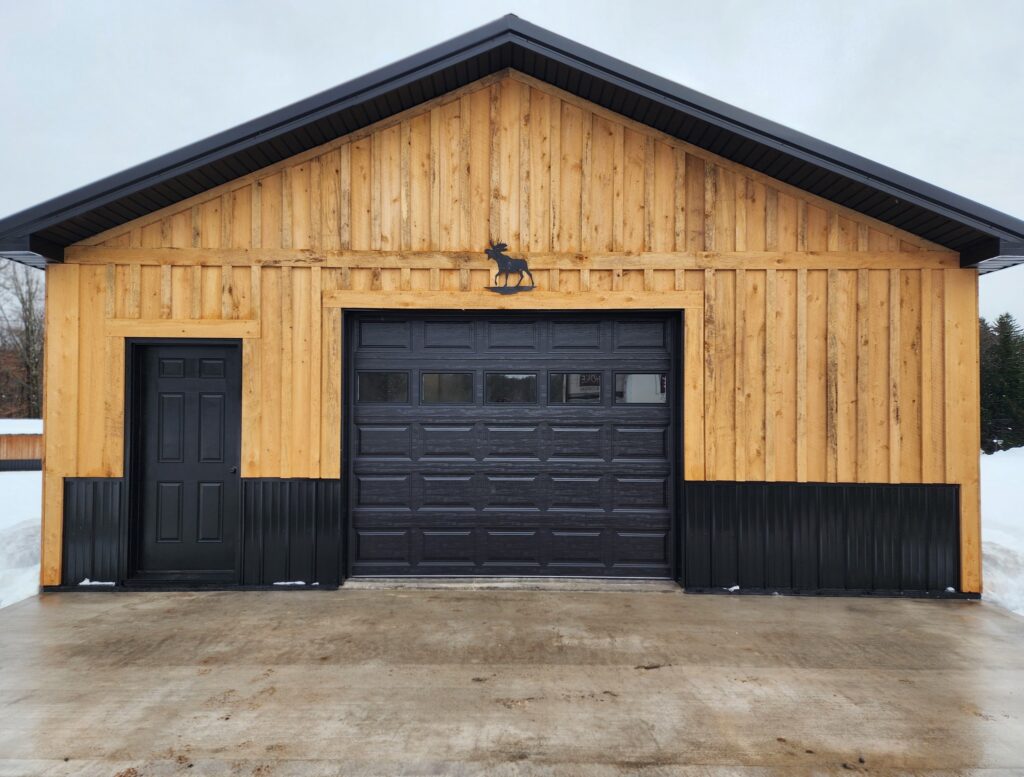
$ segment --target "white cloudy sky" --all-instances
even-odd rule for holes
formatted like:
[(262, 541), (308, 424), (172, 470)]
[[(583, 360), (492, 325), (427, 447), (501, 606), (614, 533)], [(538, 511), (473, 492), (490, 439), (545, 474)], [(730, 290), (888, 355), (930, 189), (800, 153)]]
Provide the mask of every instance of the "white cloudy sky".
[[(0, 215), (6, 215), (344, 81), (510, 12), (636, 65), (1017, 216), (1024, 217), (1024, 59), (1018, 46), (1024, 21), (1023, 0), (820, 0), (777, 2), (746, 0), (630, 0), (459, 2), (320, 0), (64, 0), (0, 0)], [(988, 318), (1008, 309), (1024, 322), (1024, 271), (1024, 266), (983, 278), (981, 312)]]

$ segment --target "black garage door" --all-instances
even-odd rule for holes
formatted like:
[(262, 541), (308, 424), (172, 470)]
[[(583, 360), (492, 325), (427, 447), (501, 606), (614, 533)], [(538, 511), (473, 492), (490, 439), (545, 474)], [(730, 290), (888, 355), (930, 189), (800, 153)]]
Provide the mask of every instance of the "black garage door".
[(674, 514), (678, 433), (677, 319), (658, 314), (491, 314), (485, 315), (408, 315), (362, 314), (350, 316), (348, 339), (351, 366), (348, 384), (349, 567), (352, 575), (538, 575), (672, 577), (674, 558)]

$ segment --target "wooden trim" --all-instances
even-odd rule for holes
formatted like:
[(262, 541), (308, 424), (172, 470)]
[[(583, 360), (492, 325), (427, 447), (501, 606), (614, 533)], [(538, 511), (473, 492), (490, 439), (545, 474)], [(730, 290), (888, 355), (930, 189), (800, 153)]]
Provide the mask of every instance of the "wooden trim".
[[(528, 260), (532, 269), (629, 269), (633, 268), (692, 269), (959, 269), (957, 254), (943, 251), (923, 251), (908, 253), (889, 251), (872, 253), (807, 251), (722, 251), (624, 252), (515, 252)], [(319, 250), (310, 248), (119, 248), (78, 245), (65, 249), (65, 262), (70, 263), (95, 263), (161, 265), (310, 266), (391, 269), (395, 268), (488, 269), (493, 266), (481, 252)]]
[(44, 420), (50, 432), (44, 436), (43, 477), (43, 500), (41, 542), (41, 585), (58, 585), (62, 583), (63, 478), (77, 473), (77, 421), (79, 357), (79, 296), (80, 274), (78, 267), (57, 266), (48, 269), (46, 280), (46, 306), (44, 390)]
[(373, 309), (540, 310), (600, 310), (631, 309), (678, 310), (704, 307), (703, 293), (699, 291), (637, 292), (582, 292), (570, 293), (538, 290), (512, 295), (500, 295), (484, 290), (459, 292), (437, 291), (400, 292), (390, 291), (357, 291), (336, 290), (323, 292), (323, 307), (353, 309)]
[(109, 337), (157, 337), (170, 338), (174, 337), (197, 338), (260, 338), (260, 322), (256, 320), (212, 320), (172, 319), (150, 320), (128, 319), (108, 319), (104, 325), (104, 334)]
[(979, 474), (980, 414), (978, 306), (976, 271), (967, 269), (944, 273), (945, 297), (945, 393), (946, 427), (945, 432), (946, 482), (960, 484), (960, 515), (961, 589), (966, 592), (982, 592), (982, 576)]

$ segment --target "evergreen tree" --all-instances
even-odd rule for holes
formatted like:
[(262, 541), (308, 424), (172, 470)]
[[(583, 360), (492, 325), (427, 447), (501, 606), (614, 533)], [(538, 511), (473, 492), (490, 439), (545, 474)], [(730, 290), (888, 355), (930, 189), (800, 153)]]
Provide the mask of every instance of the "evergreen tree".
[(981, 449), (987, 453), (1024, 445), (1024, 332), (1011, 314), (1004, 313), (992, 324), (980, 319), (981, 392), (982, 420)]

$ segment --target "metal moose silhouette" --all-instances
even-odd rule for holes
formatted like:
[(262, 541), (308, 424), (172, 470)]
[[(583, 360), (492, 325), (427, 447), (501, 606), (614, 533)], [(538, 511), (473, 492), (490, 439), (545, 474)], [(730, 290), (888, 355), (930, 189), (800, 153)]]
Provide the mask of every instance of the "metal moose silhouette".
[[(485, 254), (497, 264), (498, 270), (494, 277), (494, 286), (487, 288), (494, 293), (509, 294), (535, 289), (535, 281), (525, 259), (508, 257), (504, 252), (508, 249), (507, 244), (500, 242), (496, 243), (491, 240), (489, 248), (485, 249)], [(515, 286), (509, 286), (509, 276), (518, 273), (518, 278)], [(504, 275), (504, 285), (498, 286), (498, 277)], [(524, 276), (529, 276), (530, 285), (523, 285)]]

